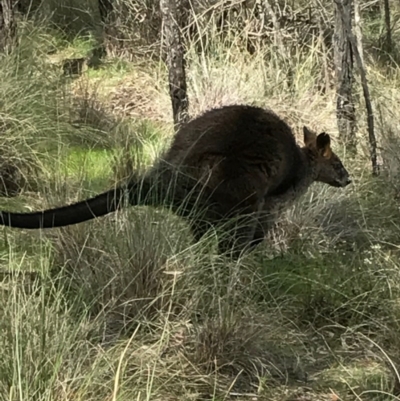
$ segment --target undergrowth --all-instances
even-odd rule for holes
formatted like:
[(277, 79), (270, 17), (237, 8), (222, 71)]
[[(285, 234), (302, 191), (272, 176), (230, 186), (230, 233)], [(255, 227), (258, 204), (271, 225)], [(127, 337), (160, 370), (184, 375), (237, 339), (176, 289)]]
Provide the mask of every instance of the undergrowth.
[[(383, 169), (379, 178), (371, 178), (363, 103), (358, 104), (360, 153), (353, 159), (347, 157), (336, 136), (334, 91), (323, 94), (317, 91), (321, 56), (316, 48), (299, 51), (291, 57), (292, 85), (288, 88), (283, 67), (269, 47), (253, 55), (244, 54), (234, 43), (214, 43), (214, 56), (198, 54), (194, 43), (188, 43), (188, 78), (191, 116), (195, 116), (209, 108), (234, 103), (251, 103), (271, 108), (290, 122), (300, 143), (302, 125), (332, 134), (335, 147), (352, 176), (353, 184), (343, 190), (316, 184), (283, 216), (265, 242), (236, 262), (216, 254), (216, 233), (211, 232), (199, 243), (194, 243), (186, 223), (163, 208), (133, 208), (75, 226), (43, 231), (2, 229), (0, 248), (0, 307), (1, 313), (0, 400), (228, 400), (398, 400), (400, 345), (398, 334), (400, 318), (399, 269), (400, 210), (398, 205), (399, 145), (397, 116), (400, 82), (398, 73), (383, 74), (378, 64), (369, 63), (371, 92), (377, 104), (376, 122)], [(77, 79), (66, 78), (59, 67), (47, 58), (47, 50), (65, 52), (67, 40), (27, 22), (19, 50), (8, 58), (0, 59), (1, 93), (0, 127), (3, 140), (2, 157), (11, 161), (16, 158), (28, 184), (15, 199), (0, 198), (1, 209), (27, 211), (77, 201), (109, 188), (136, 171), (148, 168), (171, 140), (172, 129), (166, 70), (164, 64), (110, 60), (98, 70), (88, 70)], [(75, 41), (80, 52), (92, 45)]]

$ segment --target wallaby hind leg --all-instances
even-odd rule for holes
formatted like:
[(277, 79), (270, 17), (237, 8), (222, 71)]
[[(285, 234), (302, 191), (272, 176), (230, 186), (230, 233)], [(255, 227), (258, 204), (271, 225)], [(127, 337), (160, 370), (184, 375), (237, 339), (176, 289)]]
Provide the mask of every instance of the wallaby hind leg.
[(259, 203), (254, 217), (255, 221), (250, 223), (250, 224), (247, 242), (251, 245), (249, 246), (253, 247), (254, 245), (254, 241), (256, 234), (258, 235), (257, 231), (259, 227), (261, 217), (263, 212), (265, 201), (264, 197)]
[(274, 215), (267, 210), (265, 210), (265, 201), (263, 209), (259, 214), (257, 223), (255, 227), (254, 234), (251, 242), (251, 246), (253, 247), (264, 241), (268, 233), (274, 226)]
[(244, 252), (251, 249), (261, 241), (259, 240), (254, 241), (257, 235), (257, 240), (260, 235), (260, 219), (263, 211), (264, 201), (265, 200), (261, 199), (253, 212), (245, 215), (241, 215), (224, 224), (224, 231), (219, 240), (219, 253), (227, 253), (236, 259)]
[(221, 231), (219, 235), (218, 244), (219, 253), (231, 255), (235, 259), (239, 258), (243, 253), (252, 247), (252, 241), (256, 228), (257, 223), (256, 214), (252, 215), (240, 216), (225, 222), (221, 228)]
[(222, 217), (218, 224), (222, 230), (218, 245), (220, 253), (229, 253), (236, 258), (244, 251), (248, 248), (255, 235), (257, 223), (264, 208), (264, 200), (267, 189), (267, 177), (259, 172), (254, 171), (223, 182), (213, 194), (212, 197)]
[(258, 222), (257, 221), (256, 227), (254, 231), (253, 239), (251, 241), (250, 245), (252, 248), (264, 241), (266, 234), (262, 225)]

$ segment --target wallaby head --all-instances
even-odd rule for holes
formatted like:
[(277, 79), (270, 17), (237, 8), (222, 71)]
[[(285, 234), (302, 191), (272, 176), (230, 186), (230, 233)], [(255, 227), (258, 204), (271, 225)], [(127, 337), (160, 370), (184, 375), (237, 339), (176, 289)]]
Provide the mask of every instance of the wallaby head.
[(348, 172), (343, 165), (340, 159), (332, 150), (330, 144), (331, 143), (330, 136), (324, 132), (318, 135), (306, 127), (303, 127), (305, 149), (312, 163), (313, 175), (314, 180), (320, 182), (336, 187), (344, 187), (350, 184), (351, 182)]

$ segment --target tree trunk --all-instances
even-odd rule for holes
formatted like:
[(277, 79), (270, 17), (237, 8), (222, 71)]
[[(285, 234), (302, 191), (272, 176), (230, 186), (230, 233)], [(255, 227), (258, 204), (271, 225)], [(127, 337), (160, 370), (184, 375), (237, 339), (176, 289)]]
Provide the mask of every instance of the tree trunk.
[(112, 0), (98, 0), (98, 4), (100, 19), (101, 22), (96, 28), (95, 36), (97, 37), (97, 43), (93, 50), (89, 60), (88, 61), (88, 66), (96, 69), (100, 66), (102, 61), (107, 55), (107, 51), (105, 43), (106, 29), (109, 22), (109, 18), (114, 8), (113, 7)]
[(379, 167), (377, 161), (377, 145), (374, 128), (374, 118), (368, 83), (367, 78), (366, 71), (362, 55), (358, 47), (357, 39), (354, 35), (351, 29), (351, 14), (346, 11), (343, 3), (339, 0), (335, 0), (337, 8), (342, 18), (342, 23), (345, 28), (345, 35), (354, 53), (354, 55), (360, 74), (363, 91), (367, 112), (367, 121), (369, 138), (370, 152), (370, 158), (372, 166), (373, 175), (378, 175), (379, 171)]
[(14, 12), (15, 0), (0, 0), (0, 52), (7, 54), (9, 54), (16, 44), (16, 24)]
[(386, 31), (385, 44), (385, 49), (387, 53), (391, 54), (393, 49), (392, 42), (391, 21), (390, 9), (389, 0), (384, 0), (384, 6), (385, 26)]
[(364, 56), (363, 47), (362, 37), (361, 18), (360, 7), (359, 0), (353, 0), (354, 4), (354, 11), (355, 33), (358, 51), (361, 58), (362, 63), (364, 63), (364, 59), (363, 54)]
[(324, 94), (328, 94), (330, 90), (331, 84), (331, 82), (329, 70), (329, 51), (325, 43), (324, 36), (323, 21), (321, 16), (319, 16), (318, 19), (319, 39), (319, 43), (321, 47), (321, 53), (323, 57), (322, 61), (323, 65), (324, 83), (323, 89), (322, 87), (320, 91)]
[[(294, 72), (287, 53), (285, 49), (280, 23), (275, 11), (277, 9), (276, 4), (277, 4), (276, 0), (270, 0), (264, 0), (265, 9), (269, 15), (271, 19), (274, 31), (274, 44), (277, 48), (282, 62), (286, 71), (287, 71), (286, 80), (289, 90), (293, 91), (293, 86)], [(270, 2), (271, 1), (272, 5), (271, 6)]]
[(337, 114), (337, 121), (340, 138), (342, 139), (347, 149), (352, 153), (356, 153), (356, 141), (355, 134), (356, 128), (355, 109), (352, 91), (354, 78), (353, 73), (353, 52), (352, 45), (346, 33), (347, 31), (351, 32), (351, 14), (352, 4), (351, 0), (335, 0), (335, 29), (333, 41), (334, 43), (334, 51), (335, 67), (337, 86), (337, 106), (336, 110)]
[[(282, 37), (282, 34), (279, 20), (276, 15), (275, 12), (274, 7), (268, 2), (271, 0), (265, 0), (264, 5), (265, 3), (265, 8), (267, 11), (272, 21), (273, 26), (274, 30), (274, 44), (278, 49), (283, 59), (285, 56), (285, 49)], [(275, 1), (274, 4), (272, 5), (275, 5)]]
[(174, 125), (176, 130), (184, 123), (188, 120), (188, 108), (189, 104), (187, 94), (187, 90), (185, 70), (184, 48), (182, 42), (179, 21), (181, 20), (179, 10), (179, 0), (160, 0), (160, 6), (163, 22), (163, 32), (167, 49), (167, 61), (169, 72), (169, 90), (172, 103)]

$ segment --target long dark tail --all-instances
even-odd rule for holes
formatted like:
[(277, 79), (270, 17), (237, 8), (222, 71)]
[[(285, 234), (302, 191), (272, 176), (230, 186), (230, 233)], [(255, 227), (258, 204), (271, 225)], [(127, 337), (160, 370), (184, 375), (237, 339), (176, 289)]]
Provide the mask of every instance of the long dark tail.
[(92, 198), (69, 205), (42, 211), (29, 213), (17, 213), (2, 211), (0, 213), (0, 224), (6, 226), (29, 229), (49, 228), (65, 226), (75, 224), (105, 215), (115, 211), (123, 205), (122, 199), (125, 193), (124, 188), (117, 188), (103, 193)]
[(169, 168), (153, 173), (136, 181), (132, 181), (125, 187), (118, 187), (88, 199), (69, 205), (37, 212), (27, 213), (16, 213), (4, 211), (0, 211), (0, 225), (16, 228), (32, 229), (60, 227), (79, 223), (108, 214), (122, 208), (127, 202), (131, 205), (170, 205), (176, 213), (184, 217), (189, 215), (198, 203), (200, 191), (195, 188), (199, 184), (191, 177), (173, 173)]

